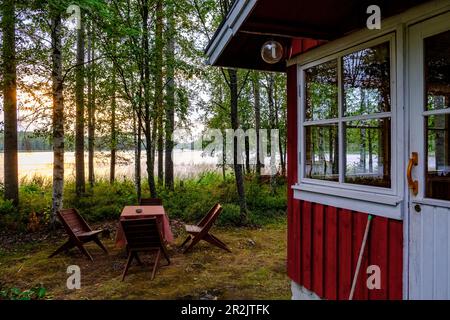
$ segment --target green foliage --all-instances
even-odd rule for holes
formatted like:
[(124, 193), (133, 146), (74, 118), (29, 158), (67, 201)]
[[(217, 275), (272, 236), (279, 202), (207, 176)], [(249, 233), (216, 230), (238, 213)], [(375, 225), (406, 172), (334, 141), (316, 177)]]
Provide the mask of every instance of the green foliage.
[[(181, 220), (185, 222), (198, 222), (215, 203), (220, 202), (224, 209), (218, 221), (219, 225), (238, 225), (240, 221), (240, 213), (235, 181), (233, 175), (227, 175), (225, 180), (217, 173), (207, 172), (196, 178), (176, 181), (174, 191), (162, 188), (158, 190), (159, 197), (163, 199), (165, 208), (171, 218)], [(75, 186), (73, 181), (67, 182), (65, 186), (64, 207), (76, 207), (88, 221), (93, 222), (105, 220), (117, 220), (124, 206), (137, 204), (137, 199), (133, 182), (129, 180), (117, 181), (112, 184), (105, 180), (100, 180), (92, 187), (88, 187), (85, 195), (77, 198), (75, 192)], [(23, 231), (29, 230), (33, 215), (37, 216), (39, 227), (47, 226), (50, 220), (52, 192), (50, 183), (46, 180), (35, 176), (31, 180), (23, 181), (20, 190), (21, 205), (17, 210), (10, 201), (0, 200), (0, 225), (7, 228), (11, 228)], [(261, 185), (252, 177), (248, 177), (245, 182), (250, 223), (258, 225), (264, 224), (284, 215), (286, 208), (286, 185), (279, 181), (273, 190), (269, 185)], [(143, 180), (143, 197), (148, 197), (148, 183)]]
[(47, 290), (43, 287), (39, 285), (37, 286), (30, 288), (32, 289), (25, 290), (23, 291), (15, 287), (6, 289), (0, 288), (0, 300), (41, 300), (45, 299), (47, 294)]

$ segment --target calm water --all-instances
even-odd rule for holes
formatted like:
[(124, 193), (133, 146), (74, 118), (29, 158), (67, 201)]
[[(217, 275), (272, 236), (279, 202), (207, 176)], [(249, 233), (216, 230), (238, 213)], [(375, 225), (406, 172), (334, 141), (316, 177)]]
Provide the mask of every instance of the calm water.
[[(176, 177), (183, 178), (195, 176), (204, 171), (221, 171), (216, 165), (216, 158), (203, 156), (200, 151), (185, 150), (185, 151), (178, 150), (173, 153), (174, 167), (174, 173)], [(20, 179), (25, 179), (33, 177), (35, 175), (51, 178), (52, 174), (53, 152), (20, 152), (18, 157), (19, 165), (19, 175)], [(133, 178), (134, 174), (134, 153), (125, 151), (117, 153), (116, 172), (117, 179), (129, 178)], [(97, 152), (94, 159), (95, 167), (94, 171), (96, 178), (109, 178), (110, 162), (109, 153), (105, 152)], [(75, 163), (74, 152), (65, 152), (65, 178), (75, 178)], [(4, 154), (0, 152), (0, 181), (3, 181), (4, 175)], [(144, 154), (141, 159), (142, 171), (142, 176), (146, 178), (146, 160)], [(88, 159), (86, 154), (85, 160), (86, 168), (86, 177), (87, 175), (87, 169)]]
[[(180, 178), (187, 178), (196, 176), (201, 173), (207, 171), (212, 171), (221, 172), (221, 168), (216, 165), (218, 161), (216, 157), (207, 156), (203, 155), (201, 151), (185, 150), (175, 150), (173, 154), (174, 168), (174, 176)], [(53, 152), (19, 152), (19, 179), (28, 179), (36, 175), (52, 179), (52, 174)], [(134, 151), (125, 151), (117, 153), (116, 174), (117, 179), (134, 178)], [(108, 152), (97, 152), (95, 155), (95, 174), (96, 178), (109, 178), (109, 168), (110, 164)], [(70, 179), (75, 177), (75, 161), (73, 152), (65, 152), (65, 178)], [(0, 181), (3, 181), (4, 173), (4, 154), (0, 152)], [(146, 178), (146, 161), (144, 153), (141, 160), (142, 170), (142, 176)], [(88, 161), (86, 152), (85, 165), (86, 163), (86, 177)], [(270, 157), (266, 159), (267, 169), (270, 159)]]

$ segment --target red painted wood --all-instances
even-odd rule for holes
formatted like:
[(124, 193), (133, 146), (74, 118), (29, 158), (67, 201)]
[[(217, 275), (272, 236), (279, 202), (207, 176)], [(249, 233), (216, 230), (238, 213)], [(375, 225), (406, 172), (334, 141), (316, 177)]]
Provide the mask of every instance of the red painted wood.
[[(368, 217), (366, 214), (360, 213), (353, 213), (353, 247), (352, 270), (352, 282), (356, 271), (356, 267), (359, 256), (364, 235), (367, 223)], [(363, 255), (360, 268), (358, 275), (353, 299), (359, 299), (364, 300), (368, 298), (368, 290), (366, 284), (366, 272), (368, 264), (367, 254), (368, 250), (367, 242), (363, 249)]]
[(287, 205), (288, 227), (288, 261), (287, 266), (289, 278), (301, 284), (300, 263), (300, 244), (301, 240), (300, 233), (300, 221), (301, 219), (299, 207), (299, 201), (293, 201), (293, 191), (291, 187), (296, 182), (297, 172), (297, 125), (296, 121), (297, 117), (297, 69), (295, 65), (287, 68), (287, 191), (288, 201)]
[(370, 254), (369, 261), (370, 265), (376, 265), (380, 267), (381, 275), (381, 289), (369, 290), (369, 297), (371, 300), (378, 299), (387, 299), (388, 295), (387, 293), (387, 289), (388, 261), (388, 219), (381, 217), (374, 217), (372, 221), (373, 222), (372, 227), (370, 247)]
[(338, 300), (347, 300), (349, 296), (351, 283), (352, 273), (352, 215), (351, 211), (347, 210), (341, 210), (340, 214), (340, 218), (338, 224), (338, 242), (338, 254), (339, 259), (338, 268)]
[(397, 300), (402, 299), (402, 279), (403, 269), (402, 263), (398, 263), (399, 257), (402, 259), (403, 251), (403, 225), (401, 221), (389, 220), (389, 228), (388, 232), (389, 236), (389, 245), (388, 268), (388, 299)]
[(301, 222), (301, 232), (302, 236), (301, 247), (301, 275), (302, 283), (308, 290), (313, 290), (311, 285), (312, 283), (311, 279), (312, 265), (312, 253), (311, 255), (312, 247), (312, 220), (311, 222), (312, 214), (312, 205), (310, 202), (302, 201), (301, 214), (302, 219)]
[[(321, 206), (304, 201), (294, 200), (291, 186), (297, 182), (297, 92), (296, 66), (290, 66), (287, 71), (287, 85), (288, 89), (287, 98), (287, 189), (288, 201), (287, 211), (288, 221), (288, 246), (287, 250), (288, 260), (287, 265), (288, 275), (292, 280), (308, 289), (316, 292), (320, 297), (328, 299), (348, 299), (361, 239), (364, 230), (368, 215), (364, 213), (358, 213), (329, 206)], [(403, 222), (379, 217), (375, 217), (372, 223), (367, 246), (355, 293), (355, 299), (378, 299), (382, 298), (397, 299), (402, 299), (403, 227)], [(367, 274), (366, 270), (369, 263), (379, 264), (382, 269), (382, 290), (375, 292), (367, 290), (366, 285)], [(299, 40), (295, 47), (304, 50), (310, 49), (314, 44)], [(322, 230), (323, 236), (319, 237), (316, 232)]]
[(325, 263), (324, 268), (324, 281), (325, 293), (324, 295), (326, 299), (333, 300), (337, 299), (337, 267), (338, 259), (337, 246), (338, 242), (337, 221), (338, 217), (337, 212), (337, 208), (333, 207), (326, 207), (325, 220), (325, 232), (324, 243), (325, 241), (324, 260)]
[(323, 296), (324, 289), (323, 282), (324, 276), (323, 272), (324, 262), (323, 255), (324, 257), (324, 206), (320, 204), (315, 204), (313, 210), (313, 219), (312, 217), (313, 224), (312, 228), (313, 232), (313, 245), (312, 252), (313, 258), (312, 266), (313, 270), (312, 275), (312, 287), (314, 292), (320, 296)]

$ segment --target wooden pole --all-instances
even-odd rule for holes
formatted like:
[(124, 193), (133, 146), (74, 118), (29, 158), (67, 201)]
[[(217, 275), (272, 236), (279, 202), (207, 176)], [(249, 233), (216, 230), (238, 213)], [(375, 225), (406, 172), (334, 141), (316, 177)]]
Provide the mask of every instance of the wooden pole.
[(357, 263), (354, 276), (353, 278), (352, 285), (349, 297), (349, 301), (353, 299), (354, 291), (355, 289), (358, 276), (361, 265), (363, 255), (368, 236), (369, 231), (370, 227), (370, 223), (372, 219), (372, 215), (368, 215), (368, 218), (361, 246)]

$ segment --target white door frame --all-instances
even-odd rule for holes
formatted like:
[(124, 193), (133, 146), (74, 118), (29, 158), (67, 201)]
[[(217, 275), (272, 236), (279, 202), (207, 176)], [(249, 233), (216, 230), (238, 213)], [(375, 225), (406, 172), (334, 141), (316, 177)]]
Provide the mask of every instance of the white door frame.
[(406, 69), (408, 87), (406, 93), (408, 103), (407, 107), (406, 116), (409, 121), (406, 122), (409, 127), (409, 131), (407, 139), (409, 143), (407, 158), (411, 157), (412, 152), (418, 152), (418, 164), (413, 168), (412, 175), (413, 179), (418, 181), (419, 185), (417, 195), (415, 195), (408, 189), (406, 180), (405, 183), (407, 204), (408, 203), (405, 222), (405, 227), (407, 231), (407, 237), (404, 238), (406, 253), (404, 263), (407, 264), (404, 269), (407, 273), (404, 279), (408, 282), (404, 284), (404, 298), (417, 298), (417, 292), (414, 290), (422, 290), (419, 270), (424, 271), (421, 261), (416, 261), (411, 253), (413, 250), (418, 250), (422, 244), (420, 237), (415, 233), (413, 222), (412, 215), (416, 214), (414, 207), (416, 204), (450, 208), (450, 201), (427, 199), (424, 194), (425, 190), (424, 186), (425, 178), (425, 147), (424, 110), (424, 71), (423, 64), (424, 52), (423, 39), (449, 30), (450, 26), (450, 11), (440, 15), (407, 27), (407, 71)]

